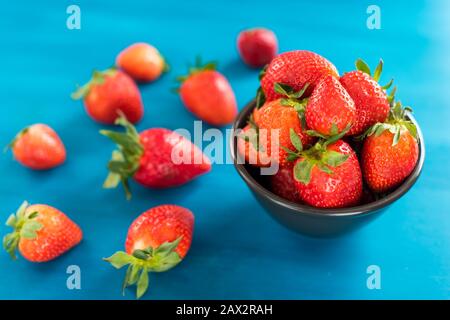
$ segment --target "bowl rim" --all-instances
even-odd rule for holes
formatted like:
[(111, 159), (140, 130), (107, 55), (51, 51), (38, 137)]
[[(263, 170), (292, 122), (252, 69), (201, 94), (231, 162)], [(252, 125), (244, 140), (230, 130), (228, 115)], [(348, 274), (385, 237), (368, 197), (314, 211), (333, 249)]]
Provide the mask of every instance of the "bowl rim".
[(243, 127), (243, 120), (247, 119), (249, 115), (257, 105), (254, 98), (240, 111), (232, 125), (232, 130), (233, 134), (230, 135), (230, 151), (234, 166), (240, 175), (248, 185), (269, 200), (283, 207), (299, 213), (315, 216), (356, 216), (369, 214), (386, 207), (400, 198), (414, 185), (421, 173), (423, 168), (425, 157), (425, 145), (421, 129), (413, 115), (411, 113), (407, 113), (408, 118), (416, 125), (417, 131), (419, 150), (419, 156), (415, 167), (411, 173), (400, 186), (384, 197), (373, 202), (352, 207), (331, 209), (319, 208), (289, 201), (273, 193), (264, 187), (257, 181), (252, 176), (247, 170), (243, 164), (237, 162), (236, 154), (237, 150), (236, 136), (234, 132)]

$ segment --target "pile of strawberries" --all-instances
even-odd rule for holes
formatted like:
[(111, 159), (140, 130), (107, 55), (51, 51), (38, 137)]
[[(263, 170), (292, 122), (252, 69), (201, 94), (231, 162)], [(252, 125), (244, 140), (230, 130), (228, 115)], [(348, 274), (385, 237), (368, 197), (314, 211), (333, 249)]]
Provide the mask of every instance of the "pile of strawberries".
[(418, 160), (419, 152), (416, 127), (406, 115), (411, 109), (407, 107), (403, 108), (400, 102), (394, 100), (395, 88), (388, 94), (392, 81), (385, 86), (378, 84), (383, 65), (382, 60), (373, 73), (364, 61), (356, 60), (357, 69), (340, 76), (334, 65), (323, 57), (313, 52), (300, 50), (283, 53), (274, 58), (262, 72), (254, 110), (238, 141), (238, 151), (249, 164), (260, 167), (269, 166), (275, 163), (280, 166), (278, 172), (270, 178), (273, 193), (291, 201), (322, 208), (338, 208), (354, 206), (375, 200), (373, 195), (382, 195), (396, 188), (413, 170)]
[[(211, 162), (198, 147), (186, 138), (171, 130), (164, 128), (150, 128), (139, 133), (133, 125), (143, 119), (144, 107), (138, 84), (155, 80), (168, 70), (167, 64), (157, 49), (146, 43), (136, 43), (121, 51), (116, 59), (116, 66), (105, 71), (94, 71), (90, 81), (76, 90), (72, 95), (72, 99), (83, 99), (87, 114), (95, 121), (104, 124), (116, 124), (124, 127), (125, 131), (100, 130), (101, 134), (111, 139), (117, 146), (108, 165), (109, 173), (104, 183), (104, 188), (113, 188), (122, 182), (127, 198), (131, 198), (129, 183), (130, 178), (144, 186), (154, 188), (167, 188), (182, 185), (211, 170)], [(161, 272), (171, 269), (183, 259), (190, 247), (194, 225), (194, 217), (191, 210), (172, 204), (149, 209), (138, 217), (129, 228), (124, 251), (117, 252), (105, 260), (117, 268), (128, 266), (123, 288), (136, 284), (137, 297), (141, 297), (148, 289), (148, 272)], [(17, 211), (8, 218), (7, 223), (14, 230), (3, 238), (3, 248), (15, 259), (17, 249), (26, 260), (34, 262), (45, 262), (56, 258), (78, 244), (83, 236), (81, 228), (57, 208), (41, 204), (30, 205), (25, 201)], [(189, 70), (189, 74), (178, 78), (181, 83), (178, 91), (185, 107), (201, 120), (217, 126), (227, 125), (233, 121), (237, 113), (236, 99), (228, 80), (216, 70), (213, 62), (203, 65), (198, 61)], [(36, 170), (51, 169), (64, 163), (66, 159), (66, 148), (57, 133), (47, 125), (38, 123), (21, 130), (9, 145), (17, 161), (26, 167)], [(186, 161), (173, 162), (172, 154), (176, 154)]]
[[(87, 113), (96, 122), (110, 125), (115, 124), (123, 127), (125, 131), (100, 130), (101, 134), (111, 139), (117, 146), (108, 165), (109, 173), (104, 183), (104, 188), (113, 188), (122, 183), (127, 199), (131, 198), (129, 179), (133, 179), (143, 186), (153, 188), (164, 188), (180, 186), (211, 170), (211, 162), (198, 147), (186, 138), (171, 130), (164, 128), (150, 128), (139, 133), (134, 126), (144, 115), (144, 106), (138, 84), (154, 81), (170, 69), (165, 60), (156, 48), (146, 43), (136, 43), (122, 50), (117, 56), (114, 67), (103, 71), (94, 71), (91, 80), (71, 94), (73, 99), (82, 99)], [(152, 208), (138, 216), (128, 229), (124, 251), (119, 251), (104, 260), (109, 262), (116, 268), (128, 266), (123, 287), (135, 285), (138, 299), (146, 292), (148, 285), (148, 272), (164, 272), (177, 265), (185, 256), (190, 248), (194, 226), (194, 216), (189, 209), (170, 204)], [(3, 248), (15, 259), (17, 249), (26, 260), (34, 262), (46, 262), (58, 257), (81, 242), (83, 234), (79, 226), (62, 212), (50, 206), (41, 204), (30, 205), (25, 201), (14, 214), (9, 215), (6, 224), (14, 230), (3, 238)], [(181, 86), (177, 90), (185, 107), (195, 116), (213, 126), (229, 125), (237, 116), (237, 105), (234, 93), (226, 77), (217, 71), (214, 63), (202, 64), (198, 58), (195, 65), (191, 66), (187, 75), (178, 77)], [(8, 146), (12, 151), (15, 159), (24, 166), (34, 170), (48, 170), (63, 164), (66, 159), (66, 148), (57, 133), (46, 124), (39, 123), (27, 127), (20, 131)], [(265, 28), (241, 32), (238, 41), (238, 49), (246, 63), (253, 67), (258, 67), (267, 63), (275, 56), (277, 50), (275, 34)], [(175, 162), (172, 157), (175, 153), (187, 161)]]
[[(363, 176), (366, 186), (377, 193), (387, 192), (402, 182), (413, 170), (418, 158), (418, 145), (415, 126), (407, 118), (406, 109), (394, 100), (394, 90), (388, 97), (385, 91), (390, 85), (382, 87), (377, 83), (383, 66), (379, 64), (372, 77), (367, 65), (361, 61), (357, 62), (358, 69), (340, 77), (335, 67), (323, 57), (309, 51), (294, 51), (276, 55), (278, 49), (275, 35), (268, 29), (253, 29), (240, 33), (237, 42), (238, 50), (244, 62), (253, 68), (267, 65), (261, 76), (261, 87), (258, 91), (256, 108), (240, 136), (238, 148), (249, 163), (258, 166), (266, 166), (276, 162), (280, 170), (270, 178), (273, 192), (291, 201), (306, 203), (313, 206), (332, 208), (354, 206), (363, 201)], [(150, 128), (139, 133), (134, 126), (144, 115), (144, 107), (138, 84), (157, 80), (169, 67), (157, 49), (146, 43), (135, 43), (119, 53), (114, 67), (103, 71), (94, 71), (91, 80), (71, 95), (75, 99), (83, 99), (87, 114), (97, 122), (110, 125), (115, 124), (124, 127), (122, 131), (100, 130), (101, 134), (109, 138), (117, 145), (108, 164), (109, 173), (104, 183), (104, 188), (113, 188), (122, 183), (127, 197), (132, 197), (128, 180), (133, 179), (143, 186), (153, 188), (167, 188), (182, 185), (211, 170), (211, 161), (192, 142), (175, 132), (165, 128)], [(136, 218), (129, 228), (125, 243), (125, 251), (118, 251), (106, 260), (116, 268), (127, 267), (123, 289), (134, 284), (139, 298), (148, 290), (148, 272), (162, 272), (173, 268), (186, 256), (191, 244), (195, 216), (187, 209), (170, 203), (149, 209)], [(3, 238), (3, 247), (15, 259), (17, 250), (30, 262), (45, 262), (54, 259), (78, 244), (84, 236), (80, 227), (61, 211), (48, 205), (23, 203), (8, 219), (6, 224), (14, 230)], [(179, 77), (180, 85), (178, 92), (183, 103), (190, 112), (200, 119), (214, 126), (223, 126), (231, 123), (237, 115), (236, 99), (228, 80), (216, 70), (214, 64), (197, 61), (186, 76)], [(66, 148), (56, 132), (47, 125), (39, 123), (27, 127), (18, 133), (9, 146), (18, 162), (27, 167), (36, 170), (51, 169), (64, 163), (66, 159)], [(174, 153), (192, 161), (175, 163), (172, 157)], [(277, 139), (266, 139), (275, 135)]]

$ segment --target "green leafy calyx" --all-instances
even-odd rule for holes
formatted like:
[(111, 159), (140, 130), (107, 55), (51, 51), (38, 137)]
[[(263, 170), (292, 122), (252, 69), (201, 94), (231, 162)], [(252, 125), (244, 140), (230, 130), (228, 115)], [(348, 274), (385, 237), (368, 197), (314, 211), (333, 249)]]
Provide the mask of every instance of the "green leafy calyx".
[(195, 74), (203, 71), (212, 70), (216, 70), (217, 66), (217, 62), (212, 62), (203, 63), (201, 57), (197, 55), (194, 65), (188, 65), (188, 74), (186, 75), (180, 76), (175, 79), (179, 82), (182, 83), (188, 79), (191, 76)]
[(274, 83), (274, 91), (282, 96), (280, 103), (285, 106), (294, 108), (297, 113), (300, 120), (303, 128), (307, 127), (306, 126), (306, 122), (304, 114), (308, 99), (304, 97), (304, 95), (309, 86), (307, 82), (300, 91), (296, 91), (290, 86), (285, 84), (279, 83)]
[(102, 259), (110, 263), (114, 268), (119, 269), (125, 266), (128, 266), (122, 288), (123, 295), (126, 287), (136, 285), (136, 295), (138, 299), (147, 291), (149, 282), (148, 272), (164, 272), (174, 267), (182, 260), (178, 253), (175, 250), (183, 237), (180, 237), (171, 242), (165, 242), (156, 248), (150, 247), (133, 251), (131, 255), (122, 251), (118, 251), (108, 258)]
[[(349, 154), (343, 154), (333, 150), (328, 150), (328, 146), (342, 138), (350, 128), (349, 125), (343, 132), (330, 136), (326, 136), (319, 134), (314, 131), (309, 131), (308, 133), (314, 136), (319, 137), (319, 141), (314, 145), (308, 149), (304, 149), (300, 138), (293, 129), (290, 129), (290, 139), (292, 144), (296, 150), (294, 151), (284, 147), (283, 148), (287, 153), (287, 161), (293, 161), (300, 158), (301, 160), (296, 163), (293, 170), (295, 179), (304, 184), (310, 183), (312, 170), (316, 166), (322, 171), (328, 174), (333, 174), (332, 168), (342, 165), (348, 158)], [(333, 131), (337, 132), (337, 128), (333, 127)]]
[(140, 136), (135, 128), (126, 118), (121, 112), (115, 123), (124, 127), (126, 132), (119, 132), (107, 130), (101, 130), (100, 133), (115, 142), (118, 148), (117, 150), (113, 151), (111, 159), (108, 164), (109, 173), (103, 185), (104, 188), (115, 188), (121, 182), (124, 188), (127, 199), (131, 199), (131, 194), (128, 179), (134, 176), (135, 172), (139, 169), (140, 160), (144, 152), (144, 148), (140, 141)]
[(15, 254), (21, 238), (28, 239), (35, 239), (37, 236), (37, 232), (43, 227), (41, 223), (36, 220), (37, 215), (38, 217), (38, 212), (25, 213), (29, 205), (25, 200), (15, 214), (11, 214), (7, 220), (6, 225), (13, 228), (14, 231), (4, 236), (3, 241), (3, 247), (10, 255), (12, 259), (16, 259), (16, 254)]
[(258, 109), (262, 106), (263, 106), (266, 100), (265, 94), (264, 93), (261, 87), (258, 87), (255, 100), (256, 102), (256, 108)]
[(412, 112), (412, 110), (409, 106), (403, 107), (401, 102), (397, 101), (392, 103), (388, 118), (386, 122), (382, 123), (377, 123), (369, 128), (362, 136), (363, 137), (374, 135), (376, 137), (380, 136), (383, 132), (387, 130), (393, 134), (392, 146), (396, 146), (399, 141), (400, 137), (403, 132), (407, 131), (417, 140), (417, 129), (414, 123), (411, 122), (408, 117), (407, 114)]
[(9, 149), (13, 149), (17, 141), (24, 135), (28, 132), (29, 128), (30, 127), (27, 127), (23, 129), (18, 133), (16, 135), (10, 142), (9, 144), (4, 147), (4, 153), (6, 153)]
[(78, 100), (83, 98), (87, 96), (92, 88), (93, 86), (102, 84), (104, 83), (106, 78), (114, 75), (117, 73), (117, 69), (114, 67), (101, 71), (95, 70), (93, 71), (91, 80), (82, 86), (78, 86), (76, 91), (75, 91), (71, 94), (71, 98), (75, 100)]
[[(373, 74), (372, 75), (371, 70), (369, 66), (365, 61), (360, 58), (358, 58), (355, 63), (355, 65), (356, 69), (367, 74), (373, 78), (374, 80), (378, 82), (381, 76), (381, 75), (383, 68), (384, 63), (382, 59), (380, 59), (378, 64)], [(393, 79), (391, 79), (386, 85), (382, 86), (382, 89), (387, 90), (391, 87), (393, 83)]]

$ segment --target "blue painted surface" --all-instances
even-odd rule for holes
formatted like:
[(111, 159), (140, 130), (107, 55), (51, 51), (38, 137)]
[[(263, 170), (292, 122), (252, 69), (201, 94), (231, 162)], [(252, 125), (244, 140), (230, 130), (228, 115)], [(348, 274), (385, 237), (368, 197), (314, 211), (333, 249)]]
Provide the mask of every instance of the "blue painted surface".
[[(450, 63), (448, 59), (450, 46), (449, 1), (400, 1), (347, 1), (295, 2), (271, 9), (270, 1), (198, 1), (195, 5), (189, 1), (73, 1), (82, 8), (82, 29), (71, 31), (66, 28), (66, 7), (72, 2), (40, 1), (36, 2), (12, 1), (2, 3), (0, 12), (1, 60), (0, 97), (0, 145), (6, 145), (16, 132), (28, 124), (44, 122), (55, 128), (68, 148), (68, 161), (64, 166), (48, 172), (33, 172), (12, 161), (11, 153), (0, 157), (0, 177), (1, 221), (25, 199), (33, 203), (47, 203), (63, 210), (83, 228), (85, 238), (79, 246), (55, 261), (44, 264), (32, 264), (22, 259), (12, 262), (5, 252), (0, 253), (0, 299), (121, 299), (120, 288), (124, 270), (117, 271), (100, 259), (123, 247), (128, 226), (139, 213), (158, 204), (173, 203), (189, 207), (196, 215), (195, 235), (190, 253), (182, 264), (167, 273), (151, 275), (149, 292), (144, 298), (163, 299), (269, 298), (274, 299), (346, 298), (450, 298), (450, 174), (447, 166), (450, 150), (448, 89), (450, 84)], [(393, 77), (399, 86), (399, 99), (413, 107), (426, 139), (427, 155), (423, 174), (413, 189), (377, 220), (360, 231), (332, 240), (309, 239), (292, 233), (272, 221), (254, 199), (231, 165), (215, 165), (211, 173), (181, 188), (161, 191), (149, 190), (133, 184), (134, 197), (130, 203), (125, 200), (121, 190), (102, 190), (101, 185), (106, 173), (105, 164), (114, 146), (97, 132), (101, 127), (86, 116), (80, 102), (71, 101), (69, 95), (75, 84), (87, 80), (92, 69), (109, 67), (122, 48), (136, 41), (148, 41), (159, 48), (171, 64), (171, 72), (153, 84), (140, 86), (147, 111), (139, 129), (156, 126), (193, 129), (193, 118), (184, 108), (178, 98), (168, 90), (174, 86), (174, 77), (185, 72), (186, 66), (197, 54), (220, 61), (220, 69), (232, 83), (240, 108), (251, 99), (257, 86), (257, 71), (248, 69), (238, 59), (235, 46), (236, 35), (242, 28), (254, 26), (271, 27), (278, 36), (281, 50), (306, 49), (315, 51), (332, 60), (341, 72), (352, 69), (355, 58), (363, 57), (373, 66), (381, 56), (385, 62), (383, 82)], [(382, 16), (382, 30), (366, 29), (366, 7), (373, 2), (380, 5)], [(366, 267), (372, 264), (380, 265), (382, 272), (382, 290), (368, 290), (366, 286)], [(66, 266), (80, 265), (82, 273), (82, 290), (66, 290)], [(7, 228), (1, 225), (0, 234), (6, 234)], [(132, 298), (134, 293), (128, 290), (125, 298)]]

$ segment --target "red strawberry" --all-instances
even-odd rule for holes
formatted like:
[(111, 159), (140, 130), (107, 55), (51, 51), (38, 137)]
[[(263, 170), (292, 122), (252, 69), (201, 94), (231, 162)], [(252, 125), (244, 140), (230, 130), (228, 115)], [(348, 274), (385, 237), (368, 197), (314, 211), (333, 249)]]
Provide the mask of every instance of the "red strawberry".
[(132, 177), (138, 182), (146, 187), (163, 188), (178, 186), (188, 182), (198, 176), (207, 172), (212, 168), (209, 160), (198, 147), (176, 132), (162, 128), (154, 128), (138, 133), (132, 124), (127, 121), (122, 115), (115, 123), (125, 127), (126, 133), (103, 130), (99, 132), (108, 137), (118, 145), (118, 150), (113, 152), (112, 159), (108, 165), (110, 172), (104, 184), (104, 188), (114, 188), (122, 181), (128, 199), (131, 197), (128, 185), (128, 179)]
[(146, 43), (135, 43), (120, 52), (116, 59), (116, 65), (135, 80), (141, 82), (150, 82), (155, 80), (160, 77), (163, 72), (168, 70), (168, 67), (164, 60), (164, 59), (156, 48)]
[(82, 231), (77, 225), (62, 212), (48, 205), (39, 204), (28, 206), (28, 202), (24, 202), (20, 207), (16, 214), (12, 214), (8, 219), (6, 224), (15, 230), (3, 238), (3, 245), (6, 251), (15, 259), (15, 252), (17, 248), (23, 257), (32, 262), (45, 262), (56, 258), (78, 244), (82, 239)]
[(140, 298), (146, 291), (148, 287), (148, 272), (164, 272), (176, 266), (186, 255), (191, 244), (194, 225), (194, 217), (190, 210), (174, 205), (162, 205), (153, 208), (143, 213), (133, 222), (129, 228), (125, 244), (126, 252), (120, 251), (105, 259), (118, 269), (128, 265), (125, 280), (123, 284), (123, 290), (128, 286), (136, 284), (137, 290), (137, 298)]
[(266, 151), (263, 147), (259, 145), (258, 128), (250, 124), (243, 128), (241, 135), (238, 136), (237, 145), (237, 149), (240, 156), (244, 158), (246, 163), (260, 167), (265, 167), (269, 166), (272, 162)]
[(308, 83), (309, 87), (306, 93), (307, 97), (311, 93), (318, 81), (325, 75), (332, 75), (338, 78), (338, 72), (333, 64), (323, 57), (313, 52), (302, 50), (298, 50), (280, 54), (271, 61), (264, 73), (261, 79), (261, 86), (267, 101), (271, 101), (281, 97), (279, 93), (275, 92), (274, 87), (275, 83), (282, 83), (291, 87), (296, 91), (300, 90)]
[(410, 110), (409, 108), (403, 109), (398, 101), (391, 111), (389, 119), (386, 123), (378, 123), (371, 127), (367, 133), (367, 137), (364, 142), (362, 153), (362, 168), (365, 180), (368, 186), (375, 192), (386, 192), (396, 187), (404, 181), (411, 173), (415, 167), (418, 160), (419, 149), (417, 139), (417, 131), (415, 125), (408, 120), (405, 115), (405, 110)]
[(287, 154), (285, 148), (292, 148), (290, 136), (290, 129), (293, 129), (296, 134), (299, 135), (304, 145), (308, 145), (314, 142), (314, 138), (308, 135), (305, 131), (305, 127), (301, 119), (303, 116), (304, 106), (304, 102), (300, 99), (307, 88), (307, 85), (297, 93), (292, 93), (291, 88), (277, 83), (275, 86), (277, 91), (287, 97), (267, 102), (258, 110), (258, 115), (256, 120), (256, 124), (259, 128), (259, 142), (263, 149), (267, 150), (267, 154), (281, 165), (287, 164), (286, 158)]
[(130, 122), (135, 123), (141, 120), (144, 111), (141, 96), (138, 88), (134, 81), (126, 74), (113, 68), (102, 72), (94, 71), (92, 79), (86, 84), (72, 94), (72, 99), (84, 99), (85, 108), (88, 114), (96, 121), (106, 124), (113, 124), (118, 117), (118, 112), (122, 112)]
[(178, 80), (182, 82), (181, 86), (179, 90), (181, 99), (186, 108), (196, 116), (209, 124), (219, 126), (226, 125), (232, 122), (237, 114), (237, 106), (234, 93), (227, 79), (220, 73), (215, 70), (215, 63), (209, 63), (203, 66), (200, 61), (197, 61), (196, 66), (190, 69), (188, 75), (179, 77)]
[(45, 124), (35, 124), (26, 128), (19, 132), (9, 146), (12, 149), (15, 159), (23, 165), (32, 169), (40, 170), (49, 169), (63, 164), (66, 158), (66, 151), (62, 141), (54, 130)]
[(272, 175), (270, 178), (270, 184), (272, 192), (276, 194), (281, 197), (293, 202), (299, 202), (298, 192), (295, 180), (293, 176), (293, 164), (292, 162), (280, 167), (276, 174)]
[(243, 30), (238, 36), (237, 43), (239, 53), (243, 61), (248, 65), (255, 68), (262, 67), (267, 64), (276, 56), (278, 49), (277, 39), (274, 33), (270, 30), (262, 28)]
[(355, 103), (356, 111), (356, 120), (353, 125), (348, 134), (351, 135), (356, 135), (361, 134), (371, 126), (378, 122), (383, 122), (387, 119), (389, 111), (389, 101), (384, 89), (387, 89), (392, 83), (391, 81), (386, 87), (381, 87), (377, 82), (380, 76), (382, 68), (382, 60), (376, 70), (372, 79), (369, 67), (362, 60), (358, 60), (356, 65), (359, 70), (349, 72), (345, 74), (340, 78), (340, 82), (347, 91)]
[(329, 208), (337, 208), (354, 206), (358, 204), (362, 196), (362, 176), (360, 166), (356, 154), (347, 143), (339, 139), (346, 133), (344, 131), (325, 140), (321, 140), (312, 147), (306, 150), (304, 150), (299, 137), (292, 130), (291, 134), (292, 142), (297, 151), (290, 151), (289, 156), (290, 160), (297, 158), (293, 171), (298, 191), (299, 198), (304, 202), (314, 207)]
[(253, 118), (253, 122), (255, 123), (256, 126), (256, 122), (260, 120), (258, 120), (259, 114), (259, 107), (255, 108), (254, 108), (252, 113), (251, 116)]
[[(305, 115), (307, 126), (311, 129), (323, 135), (333, 135), (344, 130), (348, 127), (352, 125), (355, 120), (356, 112), (353, 100), (335, 77), (330, 75), (326, 75), (319, 81), (310, 97), (306, 106)], [(332, 131), (334, 125), (336, 133)]]

